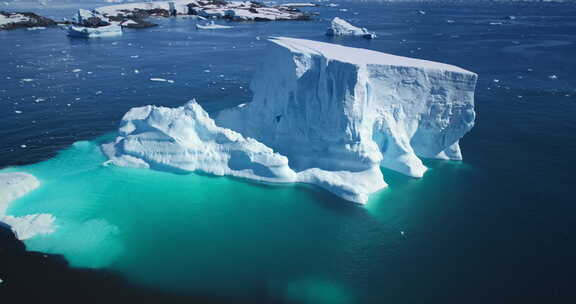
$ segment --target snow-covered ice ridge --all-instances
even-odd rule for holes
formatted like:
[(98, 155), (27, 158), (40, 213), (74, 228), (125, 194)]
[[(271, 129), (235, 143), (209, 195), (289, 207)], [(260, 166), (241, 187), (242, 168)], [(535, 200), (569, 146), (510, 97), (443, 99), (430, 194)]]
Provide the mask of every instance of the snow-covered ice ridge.
[(271, 40), (275, 45), (250, 85), (254, 95), (252, 102), (220, 112), (214, 121), (195, 101), (176, 109), (151, 106), (131, 109), (123, 118), (119, 135), (115, 142), (102, 146), (112, 163), (122, 166), (142, 167), (171, 171), (200, 171), (218, 175), (230, 175), (270, 182), (300, 182), (318, 185), (347, 200), (360, 203), (367, 202), (370, 194), (386, 187), (380, 167), (385, 167), (413, 177), (422, 177), (426, 169), (420, 158), (462, 160), (459, 144), (459, 139), (473, 127), (475, 116), (473, 100), (477, 74), (446, 64), (391, 55), (379, 52), (307, 40), (279, 37)]
[(21, 172), (12, 172), (8, 173), (0, 173), (0, 221), (10, 225), (12, 229), (20, 240), (24, 240), (39, 234), (46, 234), (54, 231), (54, 217), (49, 214), (33, 214), (19, 217), (6, 215), (5, 213), (10, 202), (23, 196), (39, 187), (40, 183), (33, 175)]
[(106, 16), (113, 17), (128, 16), (140, 10), (160, 10), (165, 11), (165, 14), (188, 15), (196, 15), (208, 18), (225, 18), (237, 21), (264, 21), (287, 20), (295, 20), (308, 19), (308, 15), (296, 9), (285, 6), (268, 7), (258, 3), (249, 1), (234, 1), (212, 0), (176, 0), (172, 1), (163, 1), (132, 3), (113, 5), (96, 8), (95, 11)]

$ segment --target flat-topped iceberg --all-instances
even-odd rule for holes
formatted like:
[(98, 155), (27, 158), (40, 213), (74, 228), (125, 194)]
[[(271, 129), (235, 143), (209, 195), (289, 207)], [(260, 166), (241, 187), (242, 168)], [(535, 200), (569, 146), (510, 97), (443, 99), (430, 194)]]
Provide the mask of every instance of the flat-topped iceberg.
[(326, 35), (331, 36), (358, 36), (363, 37), (368, 39), (372, 39), (376, 38), (376, 34), (373, 33), (364, 28), (360, 28), (352, 25), (346, 21), (336, 16), (331, 22), (330, 27), (326, 30)]
[(475, 115), (473, 98), (477, 76), (473, 73), (451, 65), (391, 55), (379, 52), (307, 40), (288, 38), (273, 38), (275, 46), (251, 83), (254, 96), (252, 102), (222, 111), (213, 122), (195, 101), (177, 109), (161, 108), (151, 106), (133, 109), (124, 116), (119, 136), (114, 143), (104, 145), (103, 149), (114, 164), (167, 170), (199, 171), (220, 175), (230, 175), (271, 182), (300, 182), (318, 185), (347, 200), (366, 203), (370, 194), (386, 187), (380, 167), (385, 167), (413, 177), (422, 177), (426, 169), (420, 157), (460, 161), (459, 139), (473, 127)]

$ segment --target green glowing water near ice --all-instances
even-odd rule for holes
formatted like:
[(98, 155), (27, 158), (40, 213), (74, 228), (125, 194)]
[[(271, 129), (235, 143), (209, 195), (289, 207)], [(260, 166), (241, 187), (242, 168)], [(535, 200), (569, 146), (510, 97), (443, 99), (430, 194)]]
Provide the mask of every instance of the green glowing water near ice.
[[(192, 173), (183, 175), (150, 170), (102, 166), (106, 159), (98, 147), (102, 139), (92, 142), (78, 142), (53, 159), (8, 171), (24, 171), (35, 175), (42, 183), (40, 188), (13, 203), (7, 213), (14, 215), (49, 213), (55, 215), (57, 228), (53, 234), (37, 236), (25, 242), (30, 250), (62, 254), (75, 266), (117, 269), (134, 281), (147, 285), (181, 291), (214, 293), (221, 290), (234, 297), (248, 297), (263, 291), (301, 303), (356, 303), (354, 285), (370, 279), (371, 273), (386, 265), (381, 257), (392, 255), (406, 239), (401, 233), (407, 223), (402, 209), (411, 206), (402, 194), (427, 184), (422, 180), (408, 179), (390, 172), (385, 172), (392, 187), (374, 196), (366, 207), (341, 200), (319, 188), (303, 185), (272, 185), (255, 183), (224, 177), (206, 176)], [(462, 172), (462, 165), (450, 164), (453, 172)]]

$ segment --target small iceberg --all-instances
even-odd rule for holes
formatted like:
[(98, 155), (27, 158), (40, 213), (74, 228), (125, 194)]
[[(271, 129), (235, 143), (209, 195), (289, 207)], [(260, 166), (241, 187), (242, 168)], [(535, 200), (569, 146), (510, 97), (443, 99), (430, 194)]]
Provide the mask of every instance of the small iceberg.
[(346, 21), (336, 16), (331, 22), (331, 24), (326, 33), (327, 36), (359, 36), (368, 39), (373, 39), (377, 37), (375, 33), (370, 32), (365, 28), (360, 28), (352, 25)]
[(198, 24), (196, 24), (196, 28), (199, 29), (205, 30), (220, 29), (226, 29), (233, 28), (232, 26), (228, 26), (215, 24), (214, 20), (213, 22), (212, 20), (211, 22), (204, 25)]
[(121, 26), (117, 25), (111, 25), (105, 26), (95, 28), (76, 26), (68, 26), (68, 35), (72, 37), (86, 38), (105, 37), (109, 37), (122, 35), (122, 30)]

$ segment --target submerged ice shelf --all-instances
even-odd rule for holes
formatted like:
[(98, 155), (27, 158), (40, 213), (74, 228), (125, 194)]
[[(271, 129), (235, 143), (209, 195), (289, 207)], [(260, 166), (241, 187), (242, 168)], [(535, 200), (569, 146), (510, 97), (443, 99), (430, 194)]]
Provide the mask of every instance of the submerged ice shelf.
[(4, 222), (10, 226), (20, 240), (28, 239), (38, 234), (46, 234), (54, 231), (53, 223), (55, 218), (49, 214), (32, 214), (19, 217), (7, 215), (5, 213), (10, 202), (19, 198), (39, 187), (40, 183), (33, 175), (21, 172), (11, 172), (9, 173), (0, 173), (0, 222)]
[(219, 175), (229, 175), (270, 182), (299, 182), (318, 185), (347, 200), (360, 203), (367, 202), (370, 194), (386, 187), (380, 166), (414, 177), (422, 177), (426, 169), (420, 157), (460, 161), (459, 139), (473, 127), (475, 117), (473, 97), (477, 76), (473, 73), (451, 65), (403, 57), (372, 51), (307, 40), (288, 38), (273, 38), (274, 46), (267, 60), (250, 84), (254, 95), (252, 102), (221, 112), (214, 121), (195, 101), (176, 109), (150, 106), (132, 109), (124, 116), (118, 138), (112, 143), (102, 146), (112, 163), (120, 166), (141, 167), (170, 171), (198, 171)]

